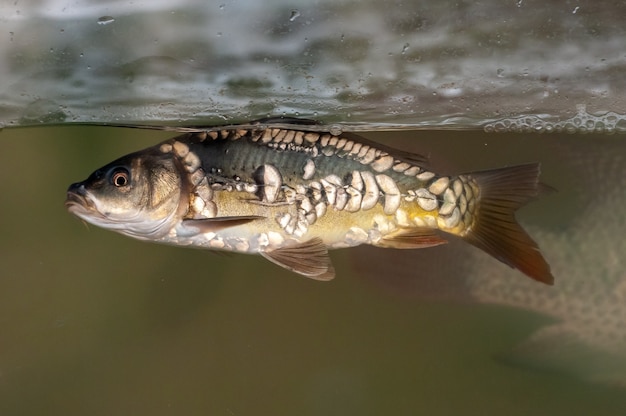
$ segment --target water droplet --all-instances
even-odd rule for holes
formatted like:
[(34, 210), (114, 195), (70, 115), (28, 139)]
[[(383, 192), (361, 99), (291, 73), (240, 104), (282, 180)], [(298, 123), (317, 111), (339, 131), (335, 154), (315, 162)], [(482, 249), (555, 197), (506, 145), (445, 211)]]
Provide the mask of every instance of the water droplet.
[(345, 38), (345, 34), (342, 33), (340, 38), (340, 42), (344, 42)]
[(116, 20), (111, 16), (102, 16), (98, 18), (97, 23), (100, 25), (107, 25), (112, 23)]
[(521, 7), (523, 2), (523, 0), (518, 0), (517, 3), (517, 7)]
[(496, 72), (497, 77), (501, 78), (504, 77), (504, 69), (502, 68), (498, 68)]
[(220, 4), (219, 7), (220, 10), (224, 10), (225, 6), (225, 4)]
[(291, 12), (290, 16), (289, 21), (293, 22), (294, 21), (299, 17), (301, 16), (301, 13), (296, 9), (292, 9)]
[(402, 49), (401, 54), (404, 55), (405, 55), (408, 50), (410, 46), (410, 44), (409, 43), (405, 43)]
[(84, 53), (80, 53), (79, 56), (81, 58), (85, 57), (84, 56)]

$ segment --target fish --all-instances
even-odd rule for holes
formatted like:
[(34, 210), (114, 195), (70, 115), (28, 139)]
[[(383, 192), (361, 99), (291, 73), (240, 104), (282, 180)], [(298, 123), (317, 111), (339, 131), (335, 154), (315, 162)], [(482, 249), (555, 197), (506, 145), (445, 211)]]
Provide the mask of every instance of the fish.
[(448, 236), (460, 238), (537, 281), (552, 285), (555, 279), (537, 244), (517, 222), (514, 212), (541, 193), (540, 164), (533, 163), (455, 175), (442, 175), (430, 170), (427, 157), (391, 148), (349, 132), (319, 130), (316, 121), (281, 117), (258, 120), (246, 124), (206, 129), (193, 129), (156, 145), (124, 156), (93, 172), (86, 180), (69, 185), (66, 206), (69, 212), (89, 223), (138, 239), (173, 245), (256, 254), (286, 269), (309, 278), (326, 281), (334, 278), (336, 272), (327, 251), (367, 244), (383, 248), (417, 249), (446, 244)]

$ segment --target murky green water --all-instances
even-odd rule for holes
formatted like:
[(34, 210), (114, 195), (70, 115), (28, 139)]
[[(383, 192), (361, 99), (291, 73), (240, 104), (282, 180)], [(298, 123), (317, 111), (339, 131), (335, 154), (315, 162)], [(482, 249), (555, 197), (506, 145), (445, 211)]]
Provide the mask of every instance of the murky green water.
[(326, 284), (297, 277), (257, 257), (240, 255), (226, 256), (135, 241), (79, 222), (64, 210), (65, 188), (112, 158), (169, 137), (168, 133), (92, 127), (52, 128), (5, 129), (0, 135), (2, 145), (0, 227), (0, 415), (218, 414), (229, 415), (301, 414), (305, 415), (456, 414), (558, 415), (587, 414), (622, 415), (626, 409), (623, 386), (626, 378), (623, 236), (626, 228), (623, 212), (626, 144), (621, 136), (525, 135), (454, 132), (402, 132), (373, 134), (369, 137), (397, 147), (430, 153), (434, 166), (449, 170), (468, 170), (536, 160), (543, 161), (544, 180), (560, 190), (528, 206), (520, 216), (541, 245), (558, 281), (554, 288), (537, 284), (460, 242), (419, 252), (361, 248), (333, 252), (338, 278)]

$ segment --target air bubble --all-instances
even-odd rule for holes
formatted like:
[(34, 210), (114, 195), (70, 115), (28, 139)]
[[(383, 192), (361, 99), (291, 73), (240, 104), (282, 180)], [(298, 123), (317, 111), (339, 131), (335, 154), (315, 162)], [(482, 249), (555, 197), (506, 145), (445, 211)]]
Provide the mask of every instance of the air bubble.
[(343, 131), (342, 130), (341, 126), (339, 125), (334, 124), (329, 127), (329, 133), (335, 136), (337, 136), (341, 135)]
[(615, 131), (622, 133), (626, 132), (626, 119), (622, 118), (615, 124)]
[(581, 133), (598, 133), (611, 134), (617, 132), (623, 133), (626, 132), (626, 116), (611, 112), (599, 115), (595, 115), (587, 113), (585, 105), (577, 105), (577, 114), (568, 119), (557, 121), (547, 120), (539, 116), (532, 115), (509, 118), (498, 120), (487, 124), (483, 127), (485, 132), (526, 132), (549, 133), (554, 132)]

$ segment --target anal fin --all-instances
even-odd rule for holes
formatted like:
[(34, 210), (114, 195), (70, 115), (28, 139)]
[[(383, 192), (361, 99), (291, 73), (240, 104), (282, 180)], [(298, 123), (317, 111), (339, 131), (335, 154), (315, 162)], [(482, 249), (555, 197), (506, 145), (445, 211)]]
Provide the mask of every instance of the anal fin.
[(448, 243), (448, 241), (435, 234), (434, 230), (426, 228), (401, 228), (385, 236), (374, 245), (385, 248), (408, 249), (426, 248)]
[(320, 238), (317, 237), (302, 243), (294, 244), (269, 251), (259, 253), (270, 261), (284, 268), (307, 277), (317, 280), (327, 281), (334, 278), (335, 272), (330, 259), (327, 248)]

